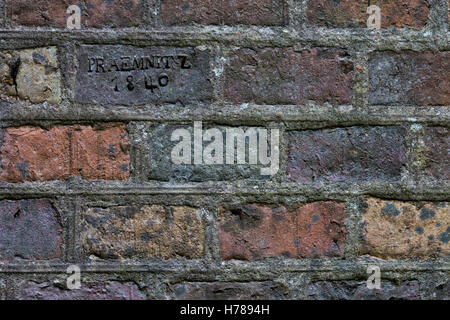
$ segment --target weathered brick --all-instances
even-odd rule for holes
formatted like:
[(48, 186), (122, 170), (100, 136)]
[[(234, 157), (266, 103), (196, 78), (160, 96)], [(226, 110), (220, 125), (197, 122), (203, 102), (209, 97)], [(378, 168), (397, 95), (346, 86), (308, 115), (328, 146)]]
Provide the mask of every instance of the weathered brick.
[(70, 290), (56, 286), (51, 283), (40, 283), (28, 282), (22, 285), (20, 294), (22, 300), (145, 300), (145, 294), (140, 291), (136, 284), (129, 282), (122, 283), (114, 281), (105, 282), (87, 283), (81, 282), (81, 289)]
[(418, 203), (395, 201), (388, 201), (370, 198), (363, 203), (364, 210), (362, 218), (363, 225), (362, 232), (362, 236), (363, 242), (361, 248), (361, 253), (385, 259), (392, 259), (425, 258), (437, 255), (446, 255), (450, 254), (450, 212), (448, 203), (444, 202), (440, 203)]
[(81, 0), (71, 3), (65, 0), (8, 0), (8, 13), (13, 25), (32, 26), (44, 26), (66, 28), (69, 15), (66, 10), (70, 5), (75, 4), (79, 6), (81, 10), (81, 26), (86, 27), (100, 28), (107, 27), (130, 27), (139, 26), (142, 18), (143, 7), (141, 0), (118, 0), (114, 1), (106, 0)]
[(285, 15), (284, 0), (261, 0), (257, 2), (249, 0), (228, 0), (224, 1), (204, 0), (163, 0), (161, 6), (161, 15), (164, 23), (170, 25), (197, 23), (203, 25), (215, 25), (219, 24), (234, 25), (241, 24), (252, 25), (275, 26), (285, 24)]
[(6, 281), (5, 281), (0, 278), (0, 300), (5, 300), (6, 298), (7, 292), (6, 285)]
[(104, 259), (122, 259), (155, 258), (167, 259), (174, 258), (186, 258), (190, 259), (201, 258), (203, 254), (205, 237), (202, 210), (189, 207), (167, 207), (155, 205), (151, 206), (129, 206), (105, 208), (89, 208), (82, 216), (82, 224), (81, 241), (86, 254), (97, 256)]
[(6, 8), (5, 8), (6, 6), (4, 1), (0, 1), (0, 26), (4, 26), (5, 22), (5, 18), (6, 16), (5, 12)]
[(369, 103), (382, 105), (391, 104), (403, 104), (422, 105), (426, 106), (433, 105), (450, 105), (450, 52), (416, 52), (408, 51), (397, 53), (386, 51), (377, 51), (370, 54), (369, 61), (369, 82), (370, 86), (369, 97)]
[(309, 0), (307, 10), (307, 24), (331, 27), (367, 27), (367, 20), (369, 16), (367, 12), (368, 5), (376, 5), (380, 7), (381, 11), (381, 28), (395, 27), (399, 28), (403, 27), (422, 28), (426, 25), (428, 18), (430, 8), (427, 0), (373, 0), (368, 3), (363, 1), (347, 0), (334, 1), (324, 0)]
[[(138, 146), (138, 157), (142, 163), (140, 170), (144, 180), (150, 181), (154, 180), (179, 182), (184, 181), (200, 182), (205, 181), (232, 181), (248, 179), (251, 180), (269, 180), (271, 176), (261, 174), (261, 168), (270, 168), (271, 164), (262, 165), (259, 159), (257, 164), (249, 164), (248, 155), (248, 149), (246, 146), (246, 159), (245, 164), (226, 164), (226, 160), (227, 130), (231, 127), (213, 126), (222, 133), (223, 145), (222, 164), (205, 164), (204, 160), (201, 164), (194, 164), (194, 145), (191, 149), (191, 160), (190, 164), (175, 164), (172, 158), (172, 152), (180, 140), (171, 141), (172, 134), (178, 129), (183, 129), (188, 130), (191, 135), (191, 141), (193, 141), (194, 135), (193, 129), (194, 123), (186, 125), (159, 124), (157, 125), (139, 124), (135, 131), (135, 135), (133, 139), (133, 145)], [(207, 147), (212, 142), (203, 140), (202, 147), (202, 155)], [(205, 124), (202, 125), (203, 135), (210, 128)], [(245, 132), (250, 128), (244, 127), (239, 127)], [(270, 139), (272, 131), (268, 130), (267, 135)], [(275, 160), (271, 163), (275, 166)], [(235, 140), (235, 149), (237, 144)]]
[(388, 281), (381, 281), (381, 289), (368, 289), (366, 282), (354, 281), (318, 281), (309, 285), (306, 290), (306, 295), (308, 299), (321, 300), (420, 300), (420, 290), (419, 282), (414, 280), (415, 281), (405, 281), (398, 285)]
[(353, 64), (346, 53), (340, 49), (318, 48), (296, 52), (290, 48), (266, 48), (261, 50), (243, 49), (237, 49), (231, 53), (229, 62), (225, 70), (225, 88), (226, 98), (230, 100), (235, 104), (249, 102), (260, 104), (297, 104), (306, 103), (309, 99), (320, 103), (327, 102), (335, 104), (344, 104), (351, 103), (352, 93), (352, 78)]
[(432, 295), (433, 293), (433, 298), (437, 299), (438, 300), (450, 300), (450, 281), (446, 281), (448, 282), (441, 284), (437, 284), (434, 289)]
[(227, 260), (233, 259), (242, 260), (255, 260), (270, 257), (303, 258), (332, 257), (339, 257), (343, 255), (346, 229), (344, 224), (345, 218), (345, 204), (333, 202), (315, 202), (300, 206), (296, 209), (290, 210), (283, 206), (251, 204), (235, 208), (221, 210), (219, 221), (219, 237), (222, 259)]
[(311, 130), (286, 133), (289, 144), (287, 170), (290, 178), (298, 182), (331, 181), (365, 181), (377, 179), (384, 180), (396, 180), (400, 178), (403, 167), (406, 161), (406, 149), (404, 139), (404, 129), (399, 127), (372, 127), (368, 128), (357, 127), (316, 130)]
[(0, 95), (17, 96), (21, 99), (25, 99), (35, 103), (48, 102), (52, 104), (57, 104), (61, 102), (61, 91), (60, 86), (61, 78), (57, 55), (57, 49), (54, 47), (40, 48), (12, 51), (6, 51), (0, 52)]
[(210, 54), (206, 51), (189, 48), (147, 47), (140, 47), (113, 45), (83, 45), (79, 48), (78, 57), (79, 68), (76, 79), (76, 101), (82, 103), (96, 103), (110, 105), (138, 105), (148, 103), (179, 103), (183, 104), (209, 102), (212, 97), (212, 85), (210, 79)]
[(59, 221), (58, 215), (49, 200), (42, 199), (16, 201), (4, 200), (0, 201), (0, 260), (4, 260), (9, 261), (14, 259), (37, 260), (50, 260), (62, 257), (62, 227)]
[(32, 127), (6, 128), (2, 145), (0, 151), (2, 172), (1, 170), (0, 180), (11, 182), (54, 180), (64, 179), (69, 175), (70, 156), (70, 143), (67, 133), (67, 127), (61, 126), (56, 126), (48, 130)]
[(129, 139), (125, 125), (119, 124), (115, 124), (110, 126), (95, 128), (88, 126), (77, 126), (70, 132), (71, 138), (71, 159), (72, 163), (71, 172), (72, 175), (81, 175), (84, 179), (89, 180), (103, 179), (104, 180), (126, 180), (129, 176), (129, 165), (130, 161), (129, 150)]
[(424, 141), (425, 145), (425, 156), (427, 168), (426, 169), (426, 173), (440, 180), (450, 180), (450, 155), (449, 157), (450, 149), (450, 129), (443, 127), (429, 127), (425, 129), (425, 137)]
[(287, 298), (290, 290), (282, 283), (274, 281), (264, 281), (262, 282), (247, 282), (243, 283), (233, 282), (190, 282), (180, 283), (172, 286), (173, 294), (173, 298), (181, 300), (283, 300)]
[(96, 127), (76, 125), (72, 126), (55, 126), (47, 130), (35, 127), (6, 128), (0, 150), (1, 160), (1, 169), (0, 180), (11, 182), (63, 180), (72, 175), (80, 175), (87, 180), (123, 180), (129, 177), (129, 140), (125, 125), (119, 124), (107, 124)]

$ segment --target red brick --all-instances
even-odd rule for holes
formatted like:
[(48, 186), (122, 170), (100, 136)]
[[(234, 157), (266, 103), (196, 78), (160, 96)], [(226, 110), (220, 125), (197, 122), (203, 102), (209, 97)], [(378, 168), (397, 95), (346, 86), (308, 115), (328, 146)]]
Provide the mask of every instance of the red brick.
[(145, 300), (145, 294), (140, 291), (136, 284), (129, 282), (122, 283), (114, 281), (95, 283), (84, 283), (81, 280), (81, 288), (79, 289), (70, 290), (56, 286), (51, 283), (39, 283), (29, 282), (21, 286), (21, 299), (24, 300)]
[(403, 104), (428, 106), (433, 105), (450, 105), (450, 51), (440, 52), (418, 52), (408, 51), (397, 53), (389, 51), (377, 51), (370, 54), (369, 61), (369, 82), (370, 86), (369, 97), (370, 104), (389, 105), (403, 105)]
[(37, 181), (65, 179), (69, 173), (70, 160), (69, 155), (70, 142), (67, 135), (67, 127), (57, 126), (47, 130), (36, 127), (7, 128), (0, 151), (1, 157), (1, 166), (2, 170), (0, 179), (9, 182)]
[(203, 25), (215, 25), (219, 24), (234, 25), (240, 24), (253, 25), (275, 26), (284, 24), (284, 0), (260, 0), (256, 2), (251, 0), (223, 0), (219, 1), (215, 0), (163, 0), (161, 6), (161, 15), (164, 23), (170, 25), (197, 23)]
[(94, 128), (90, 126), (55, 126), (48, 130), (36, 127), (6, 128), (3, 140), (0, 150), (2, 170), (0, 176), (0, 180), (11, 182), (63, 180), (72, 175), (80, 175), (87, 180), (103, 179), (108, 180), (123, 180), (129, 177), (129, 139), (124, 125), (118, 124), (113, 124), (109, 126)]
[(424, 141), (425, 145), (425, 152), (426, 172), (437, 179), (442, 180), (450, 180), (450, 158), (449, 154), (450, 138), (450, 129), (443, 127), (430, 127), (425, 129), (425, 137)]
[(446, 256), (450, 255), (450, 207), (448, 202), (435, 203), (429, 202), (409, 202), (368, 198), (363, 204), (362, 226), (361, 237), (362, 243), (360, 253), (384, 259), (406, 259), (417, 258), (422, 259), (434, 257), (439, 255)]
[(74, 4), (78, 5), (81, 9), (81, 25), (85, 27), (101, 28), (106, 27), (130, 27), (139, 26), (143, 10), (141, 0), (118, 0), (114, 1), (104, 0), (81, 0), (72, 2), (64, 0), (8, 0), (7, 9), (13, 25), (58, 27), (65, 28), (67, 25), (67, 20), (69, 16), (66, 12), (69, 5)]
[(62, 228), (57, 213), (49, 200), (42, 199), (16, 201), (4, 200), (0, 201), (0, 260), (4, 260), (8, 261), (16, 259), (35, 260), (50, 260), (62, 257)]
[(345, 218), (345, 204), (333, 202), (316, 202), (303, 205), (291, 211), (283, 206), (253, 204), (245, 205), (235, 208), (221, 210), (219, 221), (219, 237), (222, 260), (234, 259), (241, 260), (255, 260), (270, 257), (303, 258), (332, 257), (339, 257), (343, 255), (346, 228), (344, 224)]
[(401, 177), (402, 169), (406, 162), (406, 149), (404, 139), (404, 129), (397, 127), (374, 127), (368, 128), (356, 127), (291, 132), (287, 133), (288, 145), (288, 157), (287, 170), (290, 178), (299, 182), (334, 181), (358, 181), (381, 180), (397, 180)]
[[(309, 0), (307, 10), (307, 22), (312, 25), (326, 26), (331, 27), (367, 27), (367, 20), (368, 18), (367, 9), (369, 5), (367, 1), (343, 0), (338, 1), (322, 0)], [(369, 1), (370, 5), (376, 5), (380, 7), (381, 11), (381, 28), (387, 28), (392, 26), (399, 28), (406, 26), (416, 28), (423, 28), (427, 23), (429, 12), (429, 5), (427, 0), (373, 0)]]
[(232, 52), (229, 65), (226, 67), (225, 78), (226, 97), (234, 103), (254, 102), (260, 104), (298, 104), (313, 100), (321, 103), (326, 102), (338, 104), (346, 104), (351, 102), (352, 94), (352, 77), (353, 63), (349, 61), (346, 53), (342, 50), (325, 48), (317, 48), (296, 52), (292, 49), (272, 48), (268, 48), (260, 50), (239, 49)]

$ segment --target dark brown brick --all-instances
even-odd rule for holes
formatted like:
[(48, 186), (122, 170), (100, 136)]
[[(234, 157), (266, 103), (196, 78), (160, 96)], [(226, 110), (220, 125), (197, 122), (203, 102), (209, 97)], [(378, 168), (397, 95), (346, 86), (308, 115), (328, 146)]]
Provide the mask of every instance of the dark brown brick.
[(343, 50), (324, 48), (317, 48), (296, 52), (292, 49), (272, 48), (267, 48), (262, 50), (242, 49), (235, 50), (231, 53), (229, 65), (225, 69), (225, 85), (226, 97), (235, 104), (249, 102), (260, 104), (301, 104), (311, 100), (321, 103), (328, 102), (335, 104), (344, 104), (351, 103), (352, 93), (352, 76), (353, 64)]
[(345, 204), (333, 202), (315, 202), (300, 206), (294, 210), (289, 210), (285, 207), (255, 204), (251, 204), (229, 209), (222, 209), (219, 220), (219, 239), (222, 259), (227, 260), (233, 259), (242, 260), (255, 260), (270, 257), (301, 258), (338, 257), (343, 255), (345, 236), (346, 231), (344, 223), (345, 219)]
[(2, 171), (1, 172), (0, 179), (9, 182), (38, 181), (65, 179), (69, 175), (70, 155), (70, 143), (67, 133), (67, 128), (63, 126), (55, 126), (49, 130), (45, 130), (37, 127), (28, 127), (10, 128), (6, 129), (2, 145), (0, 150)]
[(379, 6), (381, 10), (381, 28), (395, 27), (399, 28), (408, 26), (416, 29), (423, 28), (427, 22), (430, 8), (427, 0), (375, 0), (369, 1), (341, 0), (337, 1), (323, 0), (309, 0), (307, 10), (307, 22), (312, 25), (326, 26), (331, 27), (367, 27), (367, 21), (368, 17), (367, 10), (369, 4)]
[(75, 4), (79, 6), (81, 10), (81, 25), (84, 27), (103, 28), (112, 27), (128, 27), (139, 26), (142, 16), (143, 9), (141, 0), (118, 0), (114, 1), (106, 0), (81, 0), (74, 2), (63, 0), (8, 0), (8, 12), (13, 24), (13, 25), (32, 26), (42, 26), (66, 28), (69, 15), (66, 11), (70, 5)]
[(72, 175), (80, 175), (87, 180), (126, 180), (129, 176), (129, 140), (125, 125), (121, 124), (108, 124), (96, 127), (75, 125), (71, 126), (55, 126), (47, 130), (37, 127), (6, 128), (0, 150), (1, 160), (1, 167), (0, 180), (11, 182), (63, 180)]
[(261, 282), (247, 282), (243, 283), (235, 282), (188, 282), (177, 284), (172, 286), (173, 294), (173, 298), (181, 300), (283, 300), (287, 298), (289, 293), (289, 289), (284, 284), (273, 281), (265, 281)]
[(75, 126), (71, 132), (71, 159), (72, 163), (71, 172), (72, 175), (79, 175), (86, 180), (126, 180), (129, 176), (129, 166), (130, 162), (129, 147), (129, 138), (124, 124), (114, 124), (109, 126), (94, 128), (90, 126)]
[(372, 127), (368, 128), (356, 127), (316, 130), (311, 130), (286, 133), (289, 144), (287, 170), (290, 178), (299, 182), (332, 181), (365, 181), (377, 179), (382, 180), (396, 180), (400, 178), (403, 167), (406, 161), (406, 149), (404, 139), (404, 129), (399, 127)]
[(49, 200), (43, 199), (37, 200), (24, 200), (16, 201), (4, 200), (0, 201), (0, 260), (6, 260), (8, 261), (16, 259), (33, 260), (50, 260), (62, 257), (62, 227), (56, 212)]
[(50, 283), (39, 283), (29, 282), (21, 286), (21, 299), (24, 300), (145, 300), (145, 294), (140, 291), (136, 284), (129, 282), (121, 283), (116, 281), (92, 283), (84, 283), (81, 280), (81, 288), (79, 289), (70, 290), (56, 286)]
[(318, 281), (309, 285), (306, 290), (307, 299), (320, 300), (420, 300), (420, 287), (419, 282), (414, 280), (415, 281), (405, 281), (398, 285), (389, 281), (381, 281), (381, 289), (368, 289), (366, 282), (352, 281)]
[(167, 207), (155, 205), (151, 206), (133, 207), (90, 208), (82, 215), (82, 223), (81, 242), (87, 255), (94, 255), (104, 259), (141, 259), (154, 257), (163, 259), (180, 258), (196, 259), (202, 257), (204, 249), (205, 234), (201, 210), (189, 207)]
[(164, 23), (170, 25), (177, 25), (193, 23), (204, 25), (215, 25), (219, 24), (234, 25), (242, 24), (247, 25), (255, 25), (272, 26), (283, 25), (285, 22), (285, 17), (284, 0), (260, 0), (257, 2), (250, 0), (225, 0), (221, 1), (213, 0), (163, 0), (161, 7), (161, 15)]
[(426, 172), (437, 179), (442, 180), (450, 180), (450, 155), (449, 157), (450, 149), (450, 129), (443, 127), (429, 127), (425, 129), (425, 137), (424, 141), (425, 145), (425, 159), (427, 167)]
[(372, 104), (376, 104), (385, 105), (390, 104), (399, 105), (403, 104), (410, 105), (422, 105), (426, 106), (435, 105), (450, 105), (450, 52), (415, 52), (409, 51), (398, 53), (386, 51), (378, 51), (370, 54), (369, 63), (369, 80), (370, 84), (369, 101)]
[(0, 301), (2, 300), (6, 300), (7, 294), (6, 281), (0, 278)]

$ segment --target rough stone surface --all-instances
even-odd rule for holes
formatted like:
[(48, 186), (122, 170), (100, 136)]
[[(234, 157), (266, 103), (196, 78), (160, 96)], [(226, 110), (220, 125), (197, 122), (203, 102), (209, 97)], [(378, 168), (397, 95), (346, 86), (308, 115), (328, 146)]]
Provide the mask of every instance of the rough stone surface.
[[(172, 159), (171, 153), (174, 148), (181, 140), (171, 141), (172, 134), (178, 129), (185, 129), (189, 131), (191, 135), (191, 141), (193, 141), (194, 135), (193, 131), (194, 123), (184, 125), (173, 125), (169, 124), (151, 125), (139, 125), (133, 140), (133, 144), (139, 146), (139, 158), (142, 163), (143, 178), (147, 181), (155, 180), (176, 182), (181, 181), (190, 181), (194, 182), (211, 181), (232, 181), (248, 179), (255, 180), (264, 180), (270, 177), (261, 175), (261, 168), (267, 168), (271, 165), (249, 164), (247, 159), (245, 164), (236, 164), (232, 165), (226, 164), (226, 131), (227, 127), (213, 126), (221, 130), (223, 137), (223, 160), (224, 164), (194, 164), (194, 147), (192, 144), (191, 153), (191, 164), (175, 164)], [(203, 151), (211, 143), (203, 141)], [(205, 125), (203, 128), (203, 133), (210, 128)], [(249, 128), (242, 127), (245, 133)], [(266, 134), (270, 136), (270, 131)], [(248, 158), (248, 149), (246, 152)]]
[(18, 201), (4, 200), (0, 201), (0, 260), (9, 261), (17, 259), (32, 260), (50, 260), (62, 257), (62, 227), (56, 212), (49, 200), (43, 199), (37, 199), (35, 200), (22, 200)]
[(205, 0), (163, 0), (161, 6), (161, 15), (164, 23), (170, 25), (197, 23), (203, 25), (215, 25), (219, 24), (232, 25), (243, 24), (252, 25), (275, 26), (284, 24), (285, 20), (284, 0), (261, 0), (257, 2), (249, 0), (236, 0), (232, 1), (228, 0), (223, 1)]
[(438, 255), (446, 256), (450, 254), (450, 208), (447, 202), (435, 203), (416, 203), (396, 201), (387, 201), (373, 198), (369, 198), (363, 203), (364, 209), (362, 220), (363, 224), (362, 231), (362, 242), (361, 254), (366, 254), (385, 259), (395, 259), (426, 258)]
[(256, 260), (269, 257), (302, 258), (339, 257), (343, 255), (346, 230), (344, 223), (345, 219), (345, 204), (332, 202), (316, 202), (300, 206), (294, 210), (289, 210), (285, 207), (256, 204), (251, 204), (229, 209), (222, 209), (219, 219), (219, 239), (222, 259), (227, 260), (233, 259), (242, 260)]
[(33, 103), (40, 103), (45, 101), (53, 104), (57, 104), (61, 102), (61, 90), (60, 85), (61, 77), (59, 67), (56, 47), (48, 47), (14, 51), (4, 51), (0, 52), (0, 95), (17, 96), (21, 99), (29, 100)]
[(0, 280), (0, 300), (5, 300), (6, 298), (7, 290), (6, 285), (6, 281), (5, 281), (1, 279)]
[(353, 65), (345, 51), (337, 49), (319, 48), (297, 52), (290, 48), (268, 48), (257, 50), (247, 49), (234, 50), (230, 55), (230, 60), (225, 71), (225, 97), (236, 104), (240, 103), (253, 102), (259, 104), (300, 104), (312, 100), (320, 103), (329, 102), (335, 104), (344, 104), (351, 103), (352, 93), (352, 76)]
[(75, 126), (73, 131), (71, 131), (71, 157), (72, 163), (71, 174), (80, 176), (87, 180), (95, 180), (99, 179), (106, 180), (126, 180), (129, 176), (129, 165), (130, 161), (129, 148), (129, 138), (124, 124), (115, 124), (110, 126), (94, 128), (90, 126)]
[(66, 10), (70, 5), (74, 4), (79, 6), (81, 10), (81, 27), (87, 27), (99, 28), (110, 27), (131, 27), (140, 25), (142, 13), (142, 0), (117, 0), (113, 1), (107, 0), (82, 0), (71, 3), (65, 0), (15, 0), (13, 1), (8, 1), (8, 13), (14, 25), (31, 26), (42, 26), (66, 28), (69, 15)]
[(450, 52), (416, 52), (408, 51), (397, 53), (386, 51), (377, 51), (370, 54), (369, 61), (369, 82), (370, 86), (369, 97), (369, 103), (383, 105), (398, 105), (402, 104), (431, 106), (432, 105), (450, 105)]
[(441, 180), (450, 180), (450, 132), (449, 128), (441, 127), (429, 127), (425, 129), (425, 156), (427, 165), (426, 172), (435, 178)]
[(332, 1), (326, 0), (309, 0), (307, 10), (307, 18), (308, 24), (315, 25), (333, 27), (367, 27), (367, 20), (369, 16), (366, 12), (369, 5), (377, 5), (381, 10), (381, 28), (395, 27), (399, 28), (408, 26), (416, 29), (423, 28), (427, 23), (430, 7), (427, 0), (373, 0), (368, 2), (349, 0)]
[(148, 103), (178, 103), (182, 104), (208, 102), (212, 97), (212, 85), (210, 81), (210, 56), (208, 52), (190, 48), (147, 47), (141, 48), (129, 46), (108, 46), (83, 45), (79, 48), (78, 59), (79, 68), (77, 73), (76, 88), (76, 101), (82, 103), (96, 103), (110, 105), (136, 105)]
[[(448, 225), (449, 179), (448, 134), (450, 115), (449, 88), (449, 28), (447, 0), (257, 0), (52, 0), (0, 0), (0, 203), (0, 284), (0, 299), (43, 298), (89, 299), (142, 297), (149, 299), (326, 299), (449, 299), (450, 255), (448, 245)], [(175, 129), (188, 129), (177, 133), (193, 136), (194, 123), (202, 122), (204, 131), (217, 127), (225, 140), (227, 129), (280, 129), (279, 152), (278, 173), (264, 177), (264, 159), (256, 164), (174, 164), (171, 154), (180, 141), (170, 141)], [(67, 266), (73, 264), (81, 268), (82, 291), (66, 291)], [(368, 265), (380, 266), (382, 290), (370, 291), (365, 287)], [(66, 30), (67, 5), (81, 6), (81, 30)], [(35, 210), (22, 222), (20, 202), (50, 200), (52, 208)], [(381, 6), (381, 30), (368, 30), (366, 8), (371, 5)], [(212, 154), (211, 140), (203, 140), (203, 156)], [(196, 151), (191, 144), (191, 163)]]
[(265, 281), (261, 282), (248, 282), (244, 283), (232, 282), (190, 282), (180, 283), (172, 286), (173, 294), (173, 299), (186, 300), (283, 300), (287, 298), (289, 293), (289, 289), (281, 283), (273, 281)]
[(67, 133), (67, 128), (62, 126), (55, 126), (49, 130), (33, 127), (8, 128), (5, 133), (0, 151), (1, 159), (1, 170), (0, 180), (11, 182), (54, 180), (64, 179), (69, 175), (70, 157), (70, 143)]
[(1, 169), (0, 180), (11, 182), (58, 180), (64, 180), (70, 175), (79, 175), (88, 180), (123, 180), (129, 177), (129, 139), (124, 125), (118, 124), (107, 124), (96, 127), (76, 125), (72, 126), (55, 126), (47, 130), (35, 127), (7, 128), (3, 138), (3, 142), (0, 150), (1, 160)]
[(306, 290), (306, 295), (308, 299), (319, 300), (420, 300), (420, 286), (418, 281), (407, 281), (397, 284), (387, 281), (381, 281), (381, 289), (368, 289), (366, 283), (367, 282), (349, 281), (319, 281), (309, 285)]
[(349, 127), (332, 129), (299, 131), (287, 133), (288, 145), (288, 156), (287, 171), (291, 179), (300, 182), (331, 181), (357, 181), (380, 180), (398, 180), (406, 161), (406, 148), (404, 138), (404, 130), (399, 127)]
[(189, 207), (169, 207), (155, 205), (138, 207), (134, 206), (103, 208), (90, 208), (82, 215), (82, 223), (81, 242), (86, 253), (104, 259), (129, 259), (150, 258), (154, 257), (163, 259), (178, 258), (196, 259), (202, 257), (204, 249), (205, 233), (202, 215), (202, 210)]
[(97, 283), (82, 283), (81, 289), (69, 290), (63, 286), (59, 286), (49, 283), (41, 283), (27, 282), (21, 286), (21, 299), (26, 300), (144, 300), (145, 296), (139, 289), (136, 284), (129, 282), (122, 283), (114, 281), (109, 282)]

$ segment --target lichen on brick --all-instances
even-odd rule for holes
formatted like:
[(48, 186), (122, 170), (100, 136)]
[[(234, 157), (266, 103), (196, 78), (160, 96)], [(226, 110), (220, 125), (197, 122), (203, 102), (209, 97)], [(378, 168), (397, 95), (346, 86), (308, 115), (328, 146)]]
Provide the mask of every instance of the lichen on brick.
[(128, 206), (105, 208), (89, 208), (82, 214), (82, 226), (81, 239), (82, 245), (87, 255), (93, 255), (103, 259), (134, 259), (157, 258), (165, 259), (176, 258), (198, 259), (202, 257), (204, 249), (205, 234), (202, 209), (187, 207), (179, 207), (153, 205), (149, 206)]
[(294, 210), (290, 210), (283, 206), (256, 204), (249, 204), (234, 208), (222, 208), (219, 218), (219, 238), (222, 260), (256, 260), (269, 257), (300, 258), (337, 257), (343, 256), (346, 231), (345, 224), (345, 204), (328, 201), (326, 202), (315, 202), (299, 206)]

